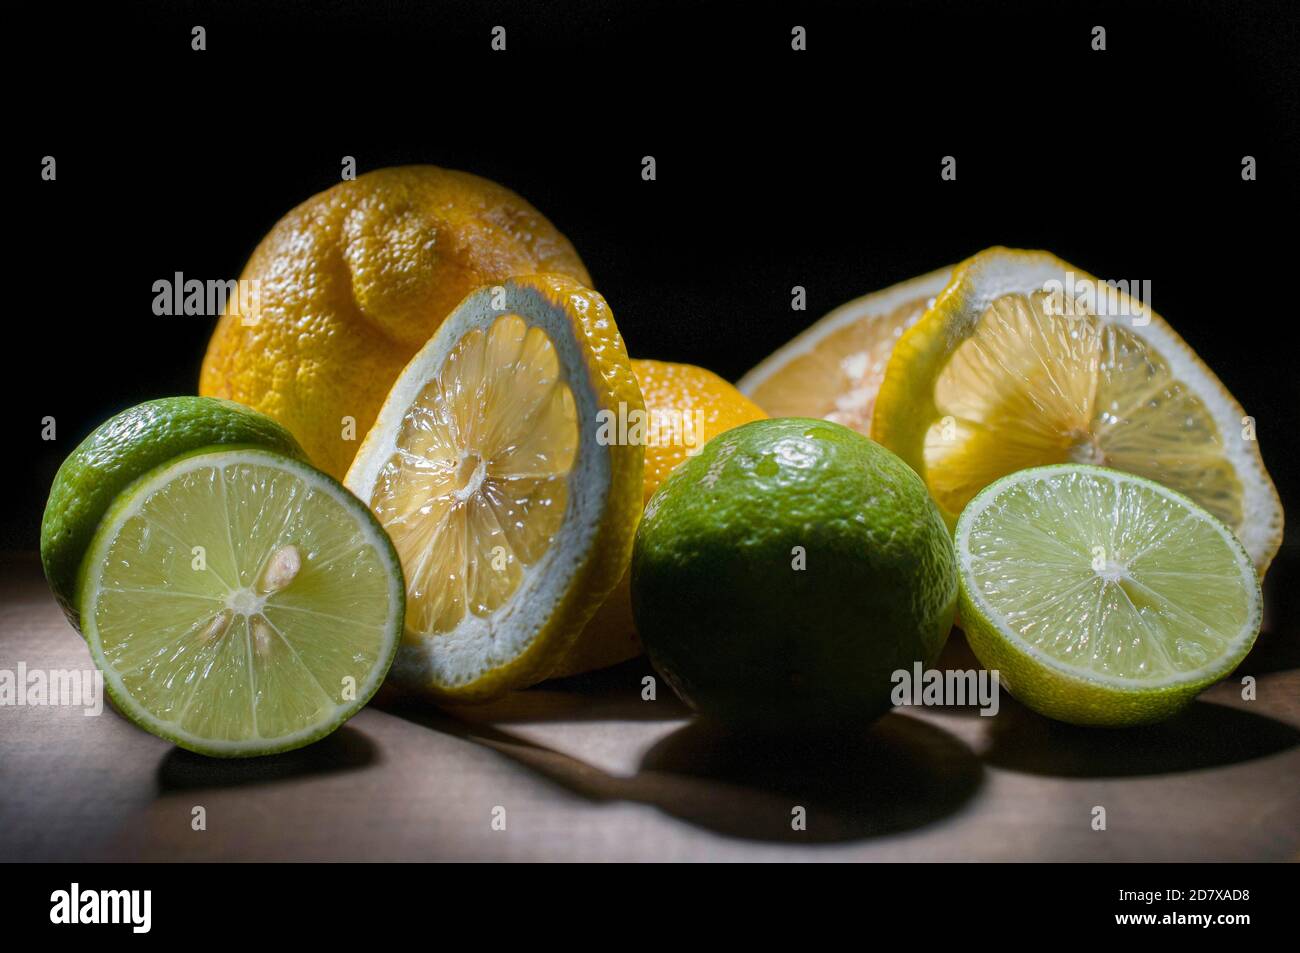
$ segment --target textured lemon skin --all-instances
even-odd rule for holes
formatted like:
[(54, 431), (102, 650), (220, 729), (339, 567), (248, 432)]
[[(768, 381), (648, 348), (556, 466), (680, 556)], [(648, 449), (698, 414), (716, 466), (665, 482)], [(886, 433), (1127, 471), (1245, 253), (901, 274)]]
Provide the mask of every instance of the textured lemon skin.
[[(712, 438), (746, 422), (766, 418), (766, 413), (729, 383), (711, 371), (692, 365), (634, 358), (632, 362), (648, 414), (664, 414), (665, 425), (655, 445), (646, 444), (643, 496), (646, 503), (668, 475)], [(631, 610), (629, 577), (626, 572), (590, 622), (579, 640), (552, 676), (561, 677), (602, 669), (636, 657), (643, 652)], [(676, 415), (700, 413), (698, 421), (692, 415), (690, 428), (699, 423), (698, 432), (680, 433), (671, 426), (683, 418)], [(687, 438), (698, 442), (692, 448), (685, 445)]]
[(50, 587), (72, 625), (80, 630), (76, 577), (89, 545), (112, 502), (128, 485), (154, 468), (182, 454), (210, 445), (262, 447), (305, 462), (308, 457), (288, 430), (266, 416), (231, 401), (185, 396), (157, 399), (134, 406), (106, 421), (79, 444), (60, 466), (52, 485), (41, 526), (41, 560)]
[(633, 609), (640, 634), (655, 667), (691, 706), (725, 724), (771, 734), (851, 732), (890, 708), (893, 671), (934, 663), (949, 634), (957, 597), (956, 561), (950, 535), (917, 475), (893, 454), (847, 427), (820, 419), (784, 418), (751, 422), (718, 437), (671, 475), (651, 500), (638, 530), (632, 568)]
[[(513, 690), (528, 687), (549, 677), (582, 635), (585, 626), (626, 570), (642, 505), (644, 446), (612, 443), (608, 446), (609, 482), (602, 520), (568, 587), (548, 618), (542, 621), (528, 647), (508, 663), (484, 672), (474, 680), (452, 686), (429, 680), (418, 685), (402, 684), (390, 677), (394, 689), (416, 692), (444, 704), (488, 702)], [(612, 312), (603, 296), (566, 276), (545, 274), (520, 277), (502, 282), (510, 299), (521, 289), (531, 289), (563, 313), (573, 335), (581, 343), (579, 364), (570, 370), (569, 386), (575, 391), (585, 384), (593, 391), (597, 413), (626, 414), (644, 410), (644, 401)], [(373, 490), (364, 476), (374, 455), (383, 454), (392, 437), (377, 426), (367, 435), (344, 484), (365, 501)], [(401, 376), (426, 374), (418, 355)], [(406, 407), (384, 406), (380, 417), (399, 419)], [(581, 428), (598, 428), (597, 419), (578, 421)]]
[[(1023, 291), (1023, 280), (1006, 271), (1013, 268), (1056, 274), (1072, 273), (1076, 281), (1102, 285), (1097, 278), (1049, 253), (996, 246), (976, 254), (954, 268), (952, 279), (928, 312), (900, 338), (891, 355), (875, 404), (870, 434), (908, 463), (928, 481), (924, 450), (927, 430), (939, 417), (932, 386), (954, 353), (972, 334), (984, 311), (974, 303), (986, 271), (1003, 268), (1004, 292)], [(1259, 489), (1241, 527), (1237, 527), (1238, 536), (1244, 540), (1262, 578), (1282, 543), (1284, 516), (1280, 497), (1265, 467), (1257, 443), (1251, 440), (1237, 461), (1243, 480), (1253, 480)], [(1149, 308), (1143, 309), (1150, 322), (1142, 330), (1142, 337), (1152, 340), (1166, 360), (1175, 356), (1204, 372), (1206, 388), (1227, 408), (1226, 417), (1235, 422), (1245, 419), (1245, 411), (1196, 353), (1161, 316)], [(938, 506), (949, 526), (955, 526), (960, 514)], [(990, 298), (994, 289), (983, 289)]]
[(553, 272), (590, 284), (589, 276), (570, 243), (532, 206), (505, 187), (466, 173), (429, 166), (406, 166), (373, 171), (316, 195), (285, 215), (257, 247), (240, 277), (261, 283), (258, 314), (243, 315), (237, 302), (221, 317), (210, 341), (200, 376), (200, 394), (233, 399), (264, 412), (290, 429), (320, 469), (341, 480), (396, 376), (470, 290), (521, 274)]
[[(1185, 708), (1201, 692), (1230, 673), (1249, 652), (1255, 640), (1248, 640), (1239, 650), (1223, 657), (1213, 671), (1194, 681), (1154, 688), (1136, 684), (1127, 689), (1057, 667), (1048, 659), (1032, 657), (1025, 647), (1003, 633), (978, 604), (975, 595), (976, 584), (959, 558), (959, 580), (958, 619), (970, 647), (984, 668), (998, 671), (1000, 684), (1027, 707), (1046, 717), (1081, 726), (1126, 727), (1162, 722)], [(960, 541), (969, 531), (969, 514), (977, 512), (974, 499), (958, 521), (955, 535)], [(975, 498), (996, 495), (1004, 485), (1016, 480), (1017, 473), (993, 482)], [(1063, 464), (1060, 470), (1092, 469)], [(1257, 604), (1263, 601), (1256, 578)], [(1189, 506), (1200, 510), (1193, 501), (1182, 497)], [(1033, 468), (1036, 473), (1057, 467)], [(1218, 522), (1207, 512), (1203, 518)]]
[[(292, 741), (269, 741), (236, 749), (214, 746), (169, 730), (164, 726), (133, 714), (133, 703), (112, 677), (104, 677), (104, 688), (114, 706), (123, 717), (141, 729), (187, 750), (213, 758), (232, 759), (270, 755), (301, 748), (330, 735), (369, 703), (383, 683), (382, 677), (362, 692), (336, 717), (321, 723), (316, 730)], [(233, 450), (248, 449), (248, 461), (265, 466), (277, 466), (300, 475), (335, 485), (341, 496), (353, 499), (337, 481), (315, 470), (302, 455), (285, 455), (263, 447), (222, 445), (195, 448), (179, 455), (142, 474), (112, 501), (99, 524), (89, 549), (99, 551), (111, 542), (110, 532), (119, 515), (134, 504), (133, 489), (147, 485), (153, 477), (188, 459)], [(393, 662), (400, 640), (400, 620), (404, 617), (405, 592), (400, 561), (387, 535), (366, 507), (356, 500), (353, 516), (374, 528), (373, 538), (384, 549), (382, 554), (391, 568), (396, 583), (391, 589), (396, 608), (389, 651), (375, 664), (385, 674)], [(98, 582), (93, 559), (83, 560), (77, 576), (78, 604), (89, 604)], [(93, 662), (105, 673), (109, 667), (94, 627), (94, 620), (87, 616), (87, 640)]]

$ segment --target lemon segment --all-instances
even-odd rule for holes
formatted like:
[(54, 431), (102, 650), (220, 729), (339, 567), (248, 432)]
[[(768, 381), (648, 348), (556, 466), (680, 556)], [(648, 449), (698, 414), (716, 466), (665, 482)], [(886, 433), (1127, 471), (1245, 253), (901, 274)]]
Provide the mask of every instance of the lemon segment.
[(643, 410), (642, 399), (608, 305), (595, 293), (562, 276), (533, 276), (471, 293), (401, 374), (348, 473), (346, 484), (370, 507), (393, 540), (407, 575), (406, 634), (391, 676), (395, 682), (448, 701), (481, 701), (543, 679), (556, 667), (626, 567), (640, 505), (644, 447), (599, 441), (602, 420)]
[(1045, 253), (990, 249), (959, 266), (950, 285), (894, 349), (873, 413), (872, 434), (921, 473), (950, 524), (977, 493), (998, 478), (1028, 467), (1069, 462), (1107, 466), (1153, 479), (1189, 496), (1236, 531), (1262, 573), (1281, 543), (1282, 509), (1244, 410), (1177, 334), (1151, 309), (1117, 291), (1105, 307), (1094, 307), (1062, 295), (1060, 287), (1101, 282)]

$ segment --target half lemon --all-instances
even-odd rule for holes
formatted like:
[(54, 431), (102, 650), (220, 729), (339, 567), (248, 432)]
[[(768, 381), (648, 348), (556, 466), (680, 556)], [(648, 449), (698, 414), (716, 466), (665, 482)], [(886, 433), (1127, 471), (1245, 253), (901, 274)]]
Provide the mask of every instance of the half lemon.
[(868, 436), (877, 393), (893, 348), (904, 332), (916, 323), (949, 281), (953, 270), (947, 267), (853, 300), (830, 312), (748, 372), (736, 387), (773, 417), (817, 417), (840, 423)]
[(541, 274), (480, 289), (464, 300), (399, 376), (346, 476), (346, 485), (369, 506), (392, 539), (407, 576), (406, 630), (390, 677), (397, 685), (422, 690), (443, 701), (480, 701), (541, 681), (561, 662), (627, 566), (641, 504), (644, 447), (618, 438), (627, 430), (616, 425), (644, 412), (643, 400), (611, 311), (600, 295), (562, 276)]
[(871, 434), (921, 473), (950, 526), (973, 497), (998, 478), (1028, 467), (1064, 463), (1100, 465), (1146, 477), (1187, 495), (1235, 532), (1262, 575), (1281, 543), (1283, 519), (1281, 503), (1262, 461), (1252, 419), (1190, 347), (1144, 302), (1044, 252), (991, 248), (962, 263), (932, 308), (900, 339), (891, 356), (874, 408)]

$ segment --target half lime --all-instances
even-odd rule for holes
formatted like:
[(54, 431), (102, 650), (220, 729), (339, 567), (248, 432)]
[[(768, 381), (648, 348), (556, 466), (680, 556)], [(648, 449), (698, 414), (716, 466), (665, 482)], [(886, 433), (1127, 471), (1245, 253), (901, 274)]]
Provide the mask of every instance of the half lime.
[(192, 751), (226, 757), (260, 755), (302, 746), (333, 731), (361, 708), (383, 680), (400, 641), (404, 614), (404, 582), (399, 561), (385, 533), (365, 506), (332, 479), (301, 462), (272, 451), (247, 448), (208, 448), (173, 459), (143, 476), (119, 495), (99, 526), (81, 568), (78, 593), (83, 633), (117, 707), (139, 726)]
[(1000, 670), (1003, 682), (1017, 699), (1044, 715), (1074, 724), (1129, 725), (1163, 720), (1189, 703), (1199, 692), (1230, 673), (1252, 647), (1261, 625), (1262, 601), (1255, 569), (1243, 546), (1223, 523), (1186, 497), (1155, 482), (1123, 472), (1086, 465), (1060, 465), (1021, 470), (997, 481), (979, 493), (963, 511), (955, 529), (961, 588), (960, 617), (973, 651), (987, 668)]

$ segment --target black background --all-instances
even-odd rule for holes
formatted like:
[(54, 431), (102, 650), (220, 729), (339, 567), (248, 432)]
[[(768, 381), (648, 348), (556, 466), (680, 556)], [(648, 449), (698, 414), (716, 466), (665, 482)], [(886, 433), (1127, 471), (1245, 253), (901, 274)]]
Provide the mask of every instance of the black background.
[[(1151, 279), (1152, 301), (1256, 418), (1265, 459), (1287, 504), (1300, 499), (1296, 476), (1297, 390), (1293, 338), (1297, 195), (1297, 17), (1293, 4), (1173, 3), (640, 3), (632, 10), (615, 3), (171, 3), (124, 5), (95, 23), (52, 6), (12, 30), (9, 129), (18, 144), (6, 160), (19, 197), (10, 220), (7, 402), (18, 439), (6, 473), (0, 549), (34, 549), (48, 485), (61, 459), (102, 419), (143, 399), (193, 391), (213, 318), (153, 316), (153, 282), (178, 272), (201, 280), (235, 278), (260, 237), (292, 206), (339, 181), (342, 156), (355, 156), (359, 171), (418, 161), (471, 171), (516, 189), (570, 237), (614, 311), (632, 355), (700, 363), (732, 379), (843, 300), (957, 261), (993, 243), (1047, 249), (1103, 278)], [(790, 311), (790, 288), (808, 288), (808, 312)], [(808, 28), (808, 51), (789, 49), (793, 24)], [(40, 181), (39, 160), (57, 157), (58, 181)], [(957, 182), (939, 180), (942, 156), (957, 157)], [(1257, 157), (1258, 182), (1241, 181), (1242, 156)], [(507, 27), (507, 52), (490, 50), (491, 27)], [(1107, 27), (1107, 51), (1090, 50), (1092, 26)], [(656, 156), (658, 181), (640, 179), (643, 155)], [(58, 441), (41, 441), (41, 418), (56, 417)], [(190, 50), (193, 25), (207, 28), (207, 51)]]

